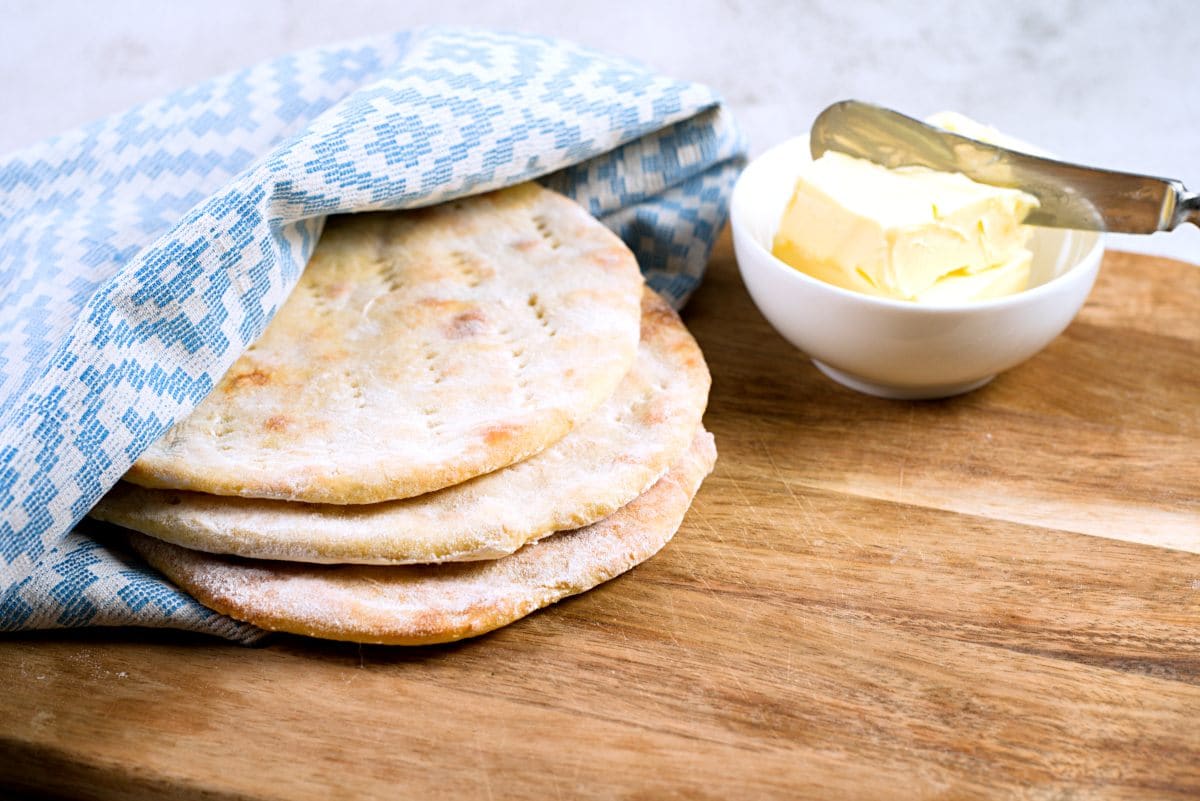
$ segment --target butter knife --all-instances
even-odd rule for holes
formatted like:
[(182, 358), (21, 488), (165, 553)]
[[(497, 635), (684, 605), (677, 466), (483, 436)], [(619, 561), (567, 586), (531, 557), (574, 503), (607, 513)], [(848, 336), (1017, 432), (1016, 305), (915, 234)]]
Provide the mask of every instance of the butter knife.
[(1041, 207), (1030, 214), (1025, 223), (1039, 226), (1144, 234), (1173, 229), (1188, 221), (1200, 227), (1200, 194), (1187, 191), (1181, 181), (1087, 167), (1029, 154), (989, 144), (943, 130), (886, 108), (848, 99), (829, 106), (815, 120), (810, 135), (810, 147), (814, 158), (832, 149), (891, 168), (915, 165), (942, 171), (959, 172), (980, 183), (1020, 189), (1037, 197)]

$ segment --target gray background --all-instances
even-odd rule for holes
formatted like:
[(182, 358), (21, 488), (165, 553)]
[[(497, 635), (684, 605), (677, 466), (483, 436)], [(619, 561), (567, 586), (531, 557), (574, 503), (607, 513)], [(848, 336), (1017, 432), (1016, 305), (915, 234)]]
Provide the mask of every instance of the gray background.
[[(749, 134), (755, 153), (805, 129), (818, 111), (833, 100), (850, 97), (873, 100), (917, 116), (944, 109), (955, 109), (1075, 161), (1177, 177), (1200, 190), (1200, 4), (1195, 0), (1058, 2), (1050, 0), (884, 2), (875, 0), (625, 2), (468, 2), (461, 0), (410, 2), (285, 0), (185, 2), (126, 0), (61, 2), (0, 0), (0, 154), (186, 84), (296, 48), (429, 23), (478, 25), (562, 36), (638, 59), (670, 74), (711, 84), (724, 94)], [(1110, 245), (1200, 261), (1200, 229), (1114, 240)]]

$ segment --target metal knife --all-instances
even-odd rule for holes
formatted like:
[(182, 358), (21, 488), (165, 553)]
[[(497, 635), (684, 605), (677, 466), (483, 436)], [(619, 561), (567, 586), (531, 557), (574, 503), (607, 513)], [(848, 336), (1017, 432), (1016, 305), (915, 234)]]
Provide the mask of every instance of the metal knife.
[(1174, 229), (1186, 221), (1200, 226), (1200, 194), (1187, 191), (1181, 181), (1093, 168), (1014, 151), (949, 132), (885, 108), (850, 99), (832, 105), (819, 114), (809, 135), (814, 159), (831, 149), (890, 167), (917, 165), (941, 171), (959, 172), (980, 183), (1020, 189), (1037, 197), (1041, 205), (1025, 221), (1040, 226), (1145, 234)]

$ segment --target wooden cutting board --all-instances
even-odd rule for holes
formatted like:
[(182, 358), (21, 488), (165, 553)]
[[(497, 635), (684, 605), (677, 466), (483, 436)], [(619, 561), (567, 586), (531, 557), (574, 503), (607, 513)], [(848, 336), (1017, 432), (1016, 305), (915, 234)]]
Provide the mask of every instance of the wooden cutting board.
[(708, 419), (722, 456), (675, 540), (661, 555), (626, 576), (486, 637), (450, 646), (416, 649), (365, 647), (282, 637), (250, 649), (181, 633), (122, 631), (35, 634), (0, 639), (0, 784), (89, 799), (636, 798), (1195, 798), (1200, 796), (1200, 556), (1145, 543), (1200, 547), (1200, 268), (1121, 252), (1108, 254), (1095, 292), (1080, 318), (1042, 354), (969, 396), (938, 402), (893, 402), (852, 394), (824, 378), (762, 320), (740, 284), (726, 238), (686, 316), (710, 360), (715, 382)]

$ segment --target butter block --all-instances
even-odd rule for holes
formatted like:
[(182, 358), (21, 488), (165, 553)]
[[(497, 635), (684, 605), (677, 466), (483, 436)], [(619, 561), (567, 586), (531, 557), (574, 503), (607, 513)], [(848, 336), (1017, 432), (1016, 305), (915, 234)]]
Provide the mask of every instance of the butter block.
[(774, 255), (797, 269), (840, 287), (883, 297), (918, 301), (945, 277), (968, 277), (1006, 265), (1003, 280), (947, 281), (933, 294), (943, 302), (954, 302), (956, 287), (962, 287), (963, 299), (1014, 285), (1012, 279), (1022, 272), (1014, 266), (1030, 255), (1024, 247), (1029, 233), (1020, 223), (1038, 202), (1025, 192), (979, 184), (963, 176), (914, 167), (892, 170), (830, 150), (802, 170), (771, 246)]
[(913, 299), (919, 303), (933, 305), (941, 305), (998, 298), (1013, 294), (1027, 288), (1031, 272), (1032, 254), (1026, 249), (1007, 262), (972, 274), (955, 272), (942, 277), (930, 287)]

